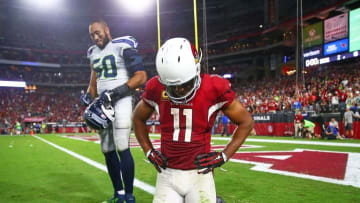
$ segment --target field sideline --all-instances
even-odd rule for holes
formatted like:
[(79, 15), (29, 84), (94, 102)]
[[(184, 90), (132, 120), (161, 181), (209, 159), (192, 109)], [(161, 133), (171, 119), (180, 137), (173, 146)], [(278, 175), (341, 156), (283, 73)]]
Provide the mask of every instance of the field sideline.
[[(248, 138), (244, 145), (234, 157), (221, 168), (215, 170), (215, 177), (217, 192), (227, 202), (356, 202), (360, 202), (360, 140), (326, 141), (257, 136)], [(78, 135), (50, 134), (48, 135), (26, 136), (0, 136), (0, 192), (1, 202), (101, 202), (112, 195), (112, 188), (96, 136), (89, 134)], [(151, 202), (156, 178), (156, 170), (149, 164), (133, 136), (131, 140), (132, 151), (135, 161), (135, 174), (136, 178), (134, 192), (138, 202)], [(214, 150), (221, 150), (229, 140), (225, 137), (213, 136), (212, 143)], [(154, 146), (159, 147), (159, 135), (152, 135)]]

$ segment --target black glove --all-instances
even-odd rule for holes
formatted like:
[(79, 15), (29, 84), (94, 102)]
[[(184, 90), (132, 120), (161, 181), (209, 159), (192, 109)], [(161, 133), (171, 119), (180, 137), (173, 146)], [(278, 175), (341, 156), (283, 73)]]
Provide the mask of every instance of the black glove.
[(111, 90), (105, 90), (105, 91), (101, 93), (100, 98), (101, 101), (105, 103), (104, 104), (105, 106), (109, 105), (113, 105), (120, 99), (126, 96), (129, 96), (131, 92), (131, 91), (130, 87), (126, 84), (124, 84)]
[(90, 93), (84, 93), (86, 94), (82, 94), (80, 97), (80, 104), (84, 106), (89, 106), (89, 105), (92, 101), (92, 99)]
[(201, 154), (197, 156), (194, 162), (194, 163), (197, 167), (198, 171), (198, 173), (206, 174), (211, 171), (216, 167), (219, 167), (225, 163), (227, 159), (225, 154), (222, 152), (212, 152), (205, 154)]
[(161, 171), (160, 167), (164, 169), (166, 169), (167, 165), (167, 160), (165, 156), (159, 151), (152, 149), (149, 151), (148, 151), (146, 155), (149, 160), (155, 167), (158, 172), (161, 173)]

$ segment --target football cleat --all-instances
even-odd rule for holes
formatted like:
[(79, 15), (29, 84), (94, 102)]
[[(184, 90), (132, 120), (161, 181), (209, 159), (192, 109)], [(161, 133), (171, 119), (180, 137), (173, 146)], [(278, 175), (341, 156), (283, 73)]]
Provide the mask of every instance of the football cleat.
[(125, 194), (125, 202), (128, 203), (135, 203), (135, 196), (134, 198), (133, 194)]
[(125, 195), (116, 195), (118, 196), (114, 196), (111, 198), (102, 202), (103, 203), (123, 203), (125, 199)]

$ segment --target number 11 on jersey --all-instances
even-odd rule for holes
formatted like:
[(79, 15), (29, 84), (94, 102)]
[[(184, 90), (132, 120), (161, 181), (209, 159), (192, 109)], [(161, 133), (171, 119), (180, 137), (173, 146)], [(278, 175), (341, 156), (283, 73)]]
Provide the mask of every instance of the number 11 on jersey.
[[(185, 123), (185, 137), (184, 141), (186, 142), (190, 142), (191, 141), (192, 127), (192, 109), (183, 109), (183, 114), (185, 117), (186, 118)], [(173, 136), (173, 141), (179, 141), (180, 127), (180, 109), (178, 108), (171, 108), (171, 114), (173, 117), (173, 125), (174, 129)]]

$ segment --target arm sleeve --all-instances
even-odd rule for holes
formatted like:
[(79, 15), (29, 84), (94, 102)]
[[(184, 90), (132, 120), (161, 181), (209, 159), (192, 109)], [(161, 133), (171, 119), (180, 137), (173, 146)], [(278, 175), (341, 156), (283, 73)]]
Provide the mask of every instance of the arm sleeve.
[(130, 77), (137, 71), (144, 71), (145, 69), (142, 58), (139, 54), (137, 49), (138, 47), (138, 43), (136, 39), (134, 37), (130, 36), (123, 36), (125, 37), (121, 37), (113, 39), (112, 42), (113, 44), (117, 44), (119, 49), (119, 53), (121, 57), (123, 57), (125, 65)]
[(153, 77), (153, 78), (149, 80), (146, 84), (144, 93), (142, 95), (142, 100), (148, 105), (156, 109), (159, 103), (157, 95), (158, 95), (157, 90), (158, 87), (157, 87), (156, 83), (158, 79), (157, 77)]
[(137, 50), (133, 48), (128, 48), (123, 51), (123, 55), (125, 63), (125, 66), (131, 77), (136, 71), (145, 71), (145, 68), (143, 64), (142, 57), (139, 55)]

